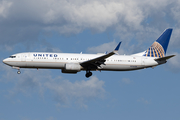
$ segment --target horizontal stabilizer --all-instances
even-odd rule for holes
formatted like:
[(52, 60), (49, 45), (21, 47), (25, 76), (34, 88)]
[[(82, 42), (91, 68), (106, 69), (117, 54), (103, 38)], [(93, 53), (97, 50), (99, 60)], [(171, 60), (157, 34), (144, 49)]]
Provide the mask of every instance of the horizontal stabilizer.
[(154, 59), (154, 60), (159, 61), (165, 61), (175, 56), (176, 55), (172, 55), (164, 57)]

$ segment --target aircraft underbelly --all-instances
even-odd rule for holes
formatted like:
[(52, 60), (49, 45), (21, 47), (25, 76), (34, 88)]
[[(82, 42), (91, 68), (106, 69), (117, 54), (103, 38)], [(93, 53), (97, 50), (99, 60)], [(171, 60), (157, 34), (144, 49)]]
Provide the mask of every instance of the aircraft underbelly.
[(106, 70), (115, 71), (125, 71), (132, 70), (141, 69), (144, 67), (140, 65), (122, 65), (124, 64), (119, 65), (115, 64), (116, 65), (110, 64), (112, 65), (107, 65), (103, 66), (102, 70)]
[[(52, 69), (64, 69), (65, 65), (68, 62), (57, 62), (45, 61), (47, 62), (43, 61), (44, 62), (40, 61), (28, 61), (24, 62), (20, 61), (21, 62), (15, 62), (14, 65), (10, 65), (13, 66), (23, 68), (37, 68)], [(117, 71), (124, 71), (135, 70), (145, 68), (145, 66), (140, 64), (107, 64), (105, 65), (101, 65), (101, 67), (97, 69), (102, 70)]]
[(19, 62), (18, 67), (25, 68), (39, 68), (54, 69), (60, 69), (64, 68), (65, 63), (61, 63), (51, 62), (26, 62), (22, 63), (21, 61), (22, 64), (20, 64)]

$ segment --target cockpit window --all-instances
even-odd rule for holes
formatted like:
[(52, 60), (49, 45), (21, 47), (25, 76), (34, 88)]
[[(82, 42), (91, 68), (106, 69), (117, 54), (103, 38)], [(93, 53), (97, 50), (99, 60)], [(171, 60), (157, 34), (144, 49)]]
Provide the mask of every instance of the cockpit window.
[(8, 58), (16, 58), (16, 56), (11, 56)]

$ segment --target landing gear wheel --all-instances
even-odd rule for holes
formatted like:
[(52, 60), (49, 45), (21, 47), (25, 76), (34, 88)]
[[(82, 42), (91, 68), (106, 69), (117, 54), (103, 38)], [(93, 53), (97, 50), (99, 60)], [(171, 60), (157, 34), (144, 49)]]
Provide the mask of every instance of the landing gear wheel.
[(92, 76), (92, 72), (89, 72), (89, 76)]
[(17, 74), (20, 74), (22, 72), (18, 71), (17, 70)]
[(88, 78), (88, 77), (92, 76), (92, 72), (87, 72), (85, 76)]

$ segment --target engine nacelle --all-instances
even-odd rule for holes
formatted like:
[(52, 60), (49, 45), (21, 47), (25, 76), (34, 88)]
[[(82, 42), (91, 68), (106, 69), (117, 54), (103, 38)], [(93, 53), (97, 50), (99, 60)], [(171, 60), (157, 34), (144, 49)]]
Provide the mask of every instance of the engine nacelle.
[(76, 73), (80, 71), (81, 70), (81, 66), (77, 63), (67, 63), (66, 65), (65, 63), (65, 67), (66, 68), (62, 69), (62, 73)]

